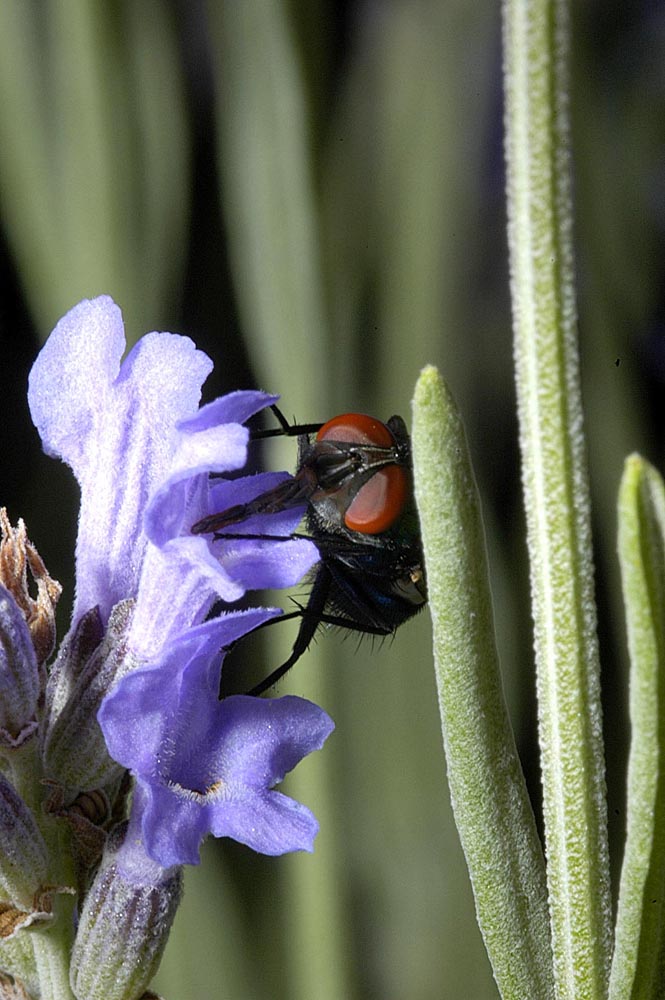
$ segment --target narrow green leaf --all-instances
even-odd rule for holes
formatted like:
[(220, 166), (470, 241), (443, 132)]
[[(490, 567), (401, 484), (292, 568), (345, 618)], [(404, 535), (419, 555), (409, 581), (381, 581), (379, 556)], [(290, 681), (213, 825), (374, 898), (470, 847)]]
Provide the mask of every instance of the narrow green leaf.
[(658, 471), (635, 454), (627, 459), (619, 495), (619, 549), (631, 665), (630, 684), (631, 745), (628, 770), (627, 837), (622, 870), (610, 985), (610, 1000), (658, 1000), (665, 992), (665, 760), (665, 487)]
[(279, 391), (286, 397), (291, 412), (310, 412), (315, 402), (323, 413), (326, 409), (328, 344), (322, 299), (317, 216), (310, 159), (306, 100), (301, 69), (284, 1), (245, 0), (241, 3), (209, 3), (217, 88), (217, 115), (223, 208), (243, 330), (257, 374), (266, 389)]
[(8, 0), (0, 5), (0, 133), (0, 209), (8, 240), (16, 256), (23, 282), (40, 317), (44, 319), (43, 301), (57, 297), (57, 279), (51, 263), (57, 244), (57, 221), (53, 213), (54, 190), (48, 133), (44, 126), (44, 116), (51, 111), (50, 101), (45, 110), (44, 76), (48, 73), (33, 7), (18, 0)]
[(183, 265), (188, 204), (187, 129), (182, 80), (171, 14), (162, 3), (104, 5), (92, 0), (45, 0), (39, 5), (7, 0), (0, 7), (0, 212), (19, 273), (40, 332), (46, 334), (58, 317), (81, 298), (108, 291), (122, 307), (129, 335), (138, 335), (171, 315), (177, 277)]
[[(260, 980), (259, 962), (251, 961), (255, 955), (253, 949), (255, 942), (246, 940), (242, 917), (242, 900), (234, 890), (232, 874), (226, 865), (218, 844), (211, 839), (202, 844), (202, 863), (198, 866), (187, 866), (184, 871), (184, 894), (174, 921), (172, 933), (151, 988), (161, 996), (184, 1000), (191, 997), (228, 998), (243, 1000), (248, 997), (263, 997), (256, 983)], [(221, 954), (224, 963), (218, 962)]]
[[(122, 68), (116, 85), (120, 99), (124, 98), (125, 75), (112, 34), (108, 33), (105, 12), (92, 0), (49, 0), (48, 41), (47, 54), (56, 128), (51, 139), (55, 203), (50, 210), (56, 214), (58, 234), (66, 254), (66, 267), (87, 296), (107, 291), (122, 301), (126, 262), (120, 248), (128, 248), (126, 228), (129, 214), (121, 211), (131, 180), (131, 167), (128, 155), (128, 120), (117, 114), (119, 103), (110, 96), (110, 83), (116, 70)], [(95, 230), (94, 249), (91, 253), (90, 228)], [(132, 309), (133, 303), (123, 302), (125, 311)], [(74, 303), (62, 303), (63, 311)]]
[(572, 207), (570, 194), (566, 64), (569, 35), (566, 0), (506, 0), (504, 7), (507, 178), (511, 275), (519, 415), (536, 652), (544, 813), (555, 973), (559, 1000), (602, 1000), (606, 997), (610, 954), (610, 901), (604, 769), (588, 487), (583, 435), (572, 253)]
[[(243, 336), (256, 377), (266, 389), (280, 392), (288, 414), (304, 415), (304, 419), (326, 419), (332, 391), (329, 378), (331, 349), (322, 294), (318, 214), (313, 181), (308, 114), (308, 99), (288, 5), (284, 0), (244, 0), (240, 3), (211, 2), (208, 6), (216, 87), (216, 114), (222, 205)], [(350, 993), (344, 943), (347, 925), (347, 913), (332, 851), (321, 850), (320, 843), (311, 865), (297, 865), (297, 875), (288, 878), (288, 916), (278, 929), (282, 938), (282, 964), (289, 975), (289, 996), (328, 1000)], [(317, 801), (317, 815), (333, 814), (330, 768), (324, 757), (316, 768), (293, 775), (289, 785), (304, 802)], [(326, 658), (324, 651), (309, 655), (309, 671), (314, 673), (316, 658)], [(276, 444), (270, 458), (278, 463)], [(274, 656), (277, 639), (270, 639)]]
[(543, 856), (502, 692), (494, 634), (484, 539), (478, 497), (460, 417), (451, 396), (433, 366), (422, 372), (415, 392), (413, 438), (416, 496), (420, 513), (434, 635), (434, 649), (439, 702), (453, 808), (474, 889), (478, 918), (498, 986), (505, 1000), (544, 1000), (554, 996)]
[(123, 36), (128, 50), (130, 86), (128, 101), (134, 120), (132, 136), (137, 151), (128, 210), (132, 224), (131, 243), (134, 272), (132, 276), (140, 292), (141, 319), (146, 318), (135, 331), (138, 336), (148, 329), (170, 329), (183, 291), (181, 279), (187, 251), (190, 198), (190, 132), (179, 42), (172, 12), (161, 0), (144, 0), (126, 5), (127, 22)]

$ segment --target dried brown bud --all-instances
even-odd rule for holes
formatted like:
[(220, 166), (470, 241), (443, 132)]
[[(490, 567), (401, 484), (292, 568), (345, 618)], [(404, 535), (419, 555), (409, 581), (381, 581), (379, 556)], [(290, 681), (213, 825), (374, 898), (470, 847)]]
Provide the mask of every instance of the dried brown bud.
[[(0, 508), (0, 581), (11, 594), (24, 616), (30, 632), (38, 663), (41, 667), (53, 651), (56, 636), (55, 621), (55, 609), (62, 590), (61, 585), (50, 577), (41, 558), (33, 544), (29, 541), (23, 520), (19, 519), (17, 527), (12, 527), (5, 508)], [(34, 599), (29, 591), (27, 568), (37, 588), (37, 595)]]
[(46, 885), (41, 887), (35, 892), (30, 910), (21, 910), (10, 902), (0, 901), (0, 940), (8, 939), (30, 926), (48, 925), (54, 920), (53, 909), (53, 897), (58, 893), (75, 894), (75, 890), (69, 886)]
[(24, 983), (19, 979), (5, 972), (0, 972), (0, 997), (4, 1000), (32, 1000), (32, 996), (28, 991)]

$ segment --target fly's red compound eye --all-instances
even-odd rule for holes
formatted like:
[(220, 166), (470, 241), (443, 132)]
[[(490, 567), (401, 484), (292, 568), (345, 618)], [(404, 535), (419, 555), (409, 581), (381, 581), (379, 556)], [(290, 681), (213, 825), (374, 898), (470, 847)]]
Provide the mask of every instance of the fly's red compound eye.
[(395, 440), (390, 430), (384, 423), (366, 414), (354, 413), (348, 413), (334, 417), (323, 425), (317, 433), (317, 441), (330, 440), (391, 448), (395, 446)]
[(389, 465), (377, 471), (368, 482), (364, 484), (353, 499), (344, 516), (345, 525), (351, 530), (368, 534), (378, 534), (387, 530), (397, 519), (401, 513), (407, 498), (408, 486), (406, 470), (400, 465)]
[[(383, 464), (357, 492), (344, 513), (344, 523), (348, 529), (365, 534), (378, 534), (388, 530), (400, 515), (406, 502), (409, 490), (408, 474), (405, 468), (396, 463)], [(317, 441), (329, 440), (389, 450), (396, 449), (396, 442), (390, 429), (383, 422), (364, 414), (350, 413), (335, 417), (322, 426), (317, 435)]]

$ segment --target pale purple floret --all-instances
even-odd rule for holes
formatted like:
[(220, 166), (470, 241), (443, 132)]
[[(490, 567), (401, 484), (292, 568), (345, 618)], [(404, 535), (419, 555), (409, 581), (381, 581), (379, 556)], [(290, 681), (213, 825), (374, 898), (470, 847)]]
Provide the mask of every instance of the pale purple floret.
[(200, 841), (208, 834), (231, 837), (262, 853), (274, 855), (296, 850), (311, 850), (319, 824), (308, 809), (272, 788), (306, 755), (322, 746), (334, 725), (323, 709), (301, 698), (289, 697), (268, 700), (239, 695), (217, 701), (219, 679), (219, 648), (271, 616), (270, 610), (256, 610), (208, 621), (173, 643), (158, 667), (135, 670), (106, 699), (98, 715), (111, 754), (136, 775), (135, 806), (128, 839), (141, 838), (150, 857), (165, 868), (180, 863), (198, 864)]
[[(137, 783), (130, 828), (139, 830), (149, 856), (162, 866), (197, 862), (199, 842), (204, 835), (231, 836), (268, 855), (311, 848), (318, 824), (306, 808), (270, 789), (306, 754), (321, 746), (333, 725), (318, 706), (294, 697), (267, 701), (241, 696), (217, 701), (222, 649), (277, 613), (269, 608), (236, 613), (228, 608), (217, 619), (205, 620), (216, 600), (231, 605), (249, 590), (290, 586), (298, 582), (319, 558), (316, 547), (305, 539), (284, 539), (296, 530), (302, 509), (243, 521), (241, 533), (263, 537), (227, 539), (191, 534), (191, 526), (211, 512), (239, 504), (273, 486), (285, 473), (211, 480), (209, 474), (239, 471), (246, 462), (249, 433), (243, 422), (278, 398), (258, 391), (237, 391), (199, 408), (201, 386), (213, 365), (188, 338), (165, 333), (147, 333), (121, 362), (125, 344), (121, 312), (109, 297), (102, 296), (76, 305), (57, 325), (35, 363), (30, 376), (29, 404), (47, 453), (65, 460), (73, 469), (81, 489), (72, 636), (82, 615), (98, 605), (103, 626), (117, 602), (134, 599), (133, 617), (127, 636), (126, 673), (104, 700), (98, 716), (111, 757), (134, 773)], [(51, 700), (61, 713), (68, 704), (58, 695)]]
[[(241, 423), (278, 398), (258, 391), (238, 391), (198, 408), (202, 383), (213, 366), (188, 338), (165, 333), (152, 333), (142, 337), (121, 364), (125, 341), (120, 310), (108, 296), (79, 303), (58, 323), (31, 369), (29, 391), (30, 409), (47, 453), (65, 460), (72, 468), (82, 489), (76, 557), (76, 597), (73, 620), (98, 604), (104, 621), (118, 600), (138, 598), (130, 647), (140, 656), (154, 656), (156, 644), (203, 620), (215, 599), (236, 602), (247, 590), (292, 586), (319, 559), (317, 549), (304, 539), (279, 543), (279, 557), (265, 556), (270, 543), (259, 540), (230, 544), (191, 534), (190, 526), (211, 510), (209, 474), (240, 470), (246, 462), (249, 431)], [(292, 533), (303, 510), (280, 515), (274, 522), (283, 536)], [(238, 566), (240, 553), (245, 561), (241, 571)]]

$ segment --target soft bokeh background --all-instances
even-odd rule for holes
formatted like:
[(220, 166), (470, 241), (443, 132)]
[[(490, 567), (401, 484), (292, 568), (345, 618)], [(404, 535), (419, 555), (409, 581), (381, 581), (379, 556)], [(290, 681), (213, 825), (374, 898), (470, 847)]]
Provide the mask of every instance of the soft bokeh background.
[[(68, 471), (42, 456), (25, 404), (26, 375), (40, 344), (63, 312), (83, 297), (109, 292), (122, 305), (130, 338), (158, 328), (191, 335), (217, 362), (206, 398), (228, 389), (257, 386), (281, 393), (286, 414), (313, 422), (347, 409), (407, 416), (415, 376), (426, 361), (440, 365), (463, 411), (483, 502), (505, 684), (527, 777), (538, 807), (538, 766), (534, 743), (533, 669), (513, 386), (503, 183), (499, 4), (485, 0), (181, 0), (1, 0), (0, 5), (0, 502), (25, 520), (52, 573), (67, 585), (62, 625), (70, 598), (77, 493)], [(300, 767), (287, 787), (315, 810), (322, 824), (315, 855), (266, 860), (233, 843), (208, 843), (201, 867), (188, 871), (187, 891), (157, 983), (168, 1000), (329, 1000), (343, 998), (483, 1000), (497, 996), (478, 931), (463, 860), (451, 819), (437, 716), (426, 613), (382, 645), (325, 635), (280, 688), (321, 702), (338, 725), (325, 751)], [(615, 867), (622, 853), (626, 740), (624, 631), (615, 554), (615, 498), (623, 456), (637, 448), (663, 469), (665, 158), (665, 6), (588, 2), (575, 5), (572, 102), (581, 346), (596, 538), (612, 848)], [(276, 666), (290, 642), (287, 625), (265, 633), (265, 667)], [(267, 445), (262, 458), (272, 467), (294, 467), (293, 441)]]

